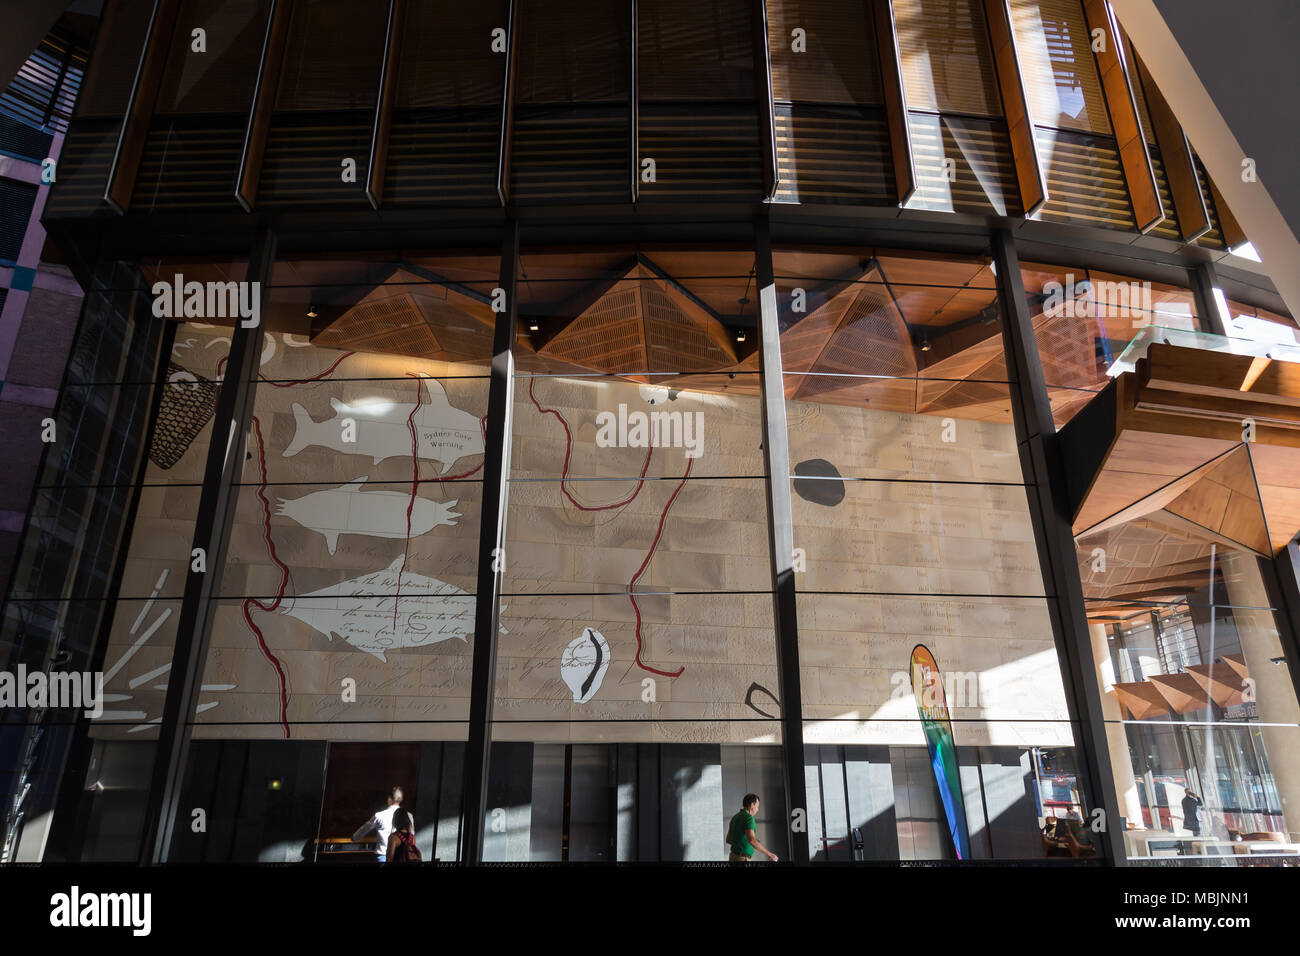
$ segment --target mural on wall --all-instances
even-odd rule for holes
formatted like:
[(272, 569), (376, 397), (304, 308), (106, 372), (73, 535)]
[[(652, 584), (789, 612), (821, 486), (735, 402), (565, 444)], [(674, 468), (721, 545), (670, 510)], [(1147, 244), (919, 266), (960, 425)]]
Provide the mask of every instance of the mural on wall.
[[(105, 707), (100, 719), (111, 721), (141, 721), (126, 728), (126, 734), (133, 735), (150, 730), (161, 723), (161, 715), (149, 718), (149, 710), (136, 708), (136, 697), (165, 693), (167, 686), (166, 678), (171, 666), (169, 662), (141, 671), (137, 667), (131, 670), (135, 674), (125, 681), (124, 688), (116, 679), (172, 617), (176, 608), (169, 606), (156, 607), (159, 593), (165, 587), (169, 573), (165, 568), (160, 574), (149, 597), (137, 613), (127, 632), (131, 642), (106, 668), (104, 675), (105, 687), (120, 686), (120, 691), (103, 694)], [(205, 683), (200, 686), (200, 693), (210, 694), (237, 689), (237, 684)], [(199, 700), (195, 710), (196, 716), (219, 706), (220, 699)], [(155, 609), (159, 612), (149, 620)]]
[(949, 712), (937, 662), (927, 647), (919, 643), (912, 651), (910, 665), (912, 684), (936, 783), (939, 791), (955, 853), (959, 860), (970, 859), (970, 851), (965, 810), (955, 744)]
[(561, 659), (561, 669), (563, 680), (572, 692), (574, 703), (587, 703), (599, 689), (611, 662), (610, 650), (604, 635), (590, 627), (586, 627), (582, 635), (568, 644)]
[[(760, 716), (771, 719), (779, 719), (780, 703), (772, 692), (757, 682), (752, 682), (746, 693), (745, 700), (746, 705)], [(754, 701), (757, 694), (760, 699), (765, 696), (770, 702), (771, 712), (764, 710)]]
[(839, 504), (845, 497), (844, 481), (838, 469), (830, 462), (823, 459), (809, 459), (798, 463), (794, 468), (793, 490), (802, 498), (811, 503), (831, 507)]
[[(488, 381), (483, 369), (389, 354), (337, 351), (274, 332), (266, 335), (261, 372), (195, 735), (453, 739), (468, 713)], [(776, 670), (758, 397), (722, 381), (685, 389), (610, 377), (521, 375), (516, 390), (497, 688), (501, 739), (533, 739), (532, 720), (556, 725), (577, 717), (571, 739), (768, 742), (779, 738)], [(1016, 463), (1010, 426), (970, 422), (958, 444), (941, 444), (931, 417), (790, 402), (797, 544), (809, 553), (799, 591), (827, 593), (800, 605), (801, 680), (810, 736), (820, 742), (920, 744), (920, 731), (894, 719), (888, 662), (922, 637), (955, 668), (984, 673), (999, 670), (1035, 692), (979, 726), (980, 709), (959, 709), (971, 741), (1023, 731), (1007, 715), (1033, 714), (1033, 744), (1063, 744), (1039, 729), (1065, 716), (1047, 613), (1040, 605), (950, 595), (1031, 594), (1038, 574), (1029, 515), (1011, 474), (979, 472), (990, 447)], [(211, 428), (211, 412), (189, 413), (203, 422), (166, 470), (155, 455), (170, 438), (160, 428), (148, 468), (106, 660), (122, 664), (104, 689), (120, 696), (118, 726), (97, 731), (148, 735), (161, 709)], [(702, 455), (690, 458), (681, 447), (605, 447), (597, 439), (596, 415), (622, 406), (704, 417)], [(171, 361), (189, 375), (166, 387), (164, 407), (208, 381), (214, 397), (228, 346), (228, 331), (185, 324)], [(917, 469), (921, 461), (947, 484), (863, 482), (868, 468)], [(339, 680), (356, 678), (358, 704), (340, 704)], [(926, 588), (937, 593), (922, 599), (879, 595)], [(141, 601), (153, 592), (157, 600), (138, 626)]]
[(460, 588), (401, 568), (406, 558), (399, 556), (387, 568), (303, 595), (283, 608), (283, 613), (302, 621), (329, 638), (340, 637), (353, 646), (387, 663), (386, 651), (425, 646), (456, 638), (467, 643), (474, 629), (475, 599)]
[(325, 537), (330, 555), (336, 554), (339, 536), (345, 534), (404, 539), (425, 534), (440, 525), (454, 526), (461, 515), (451, 510), (458, 501), (437, 502), (422, 498), (414, 498), (408, 493), (363, 490), (368, 476), (362, 476), (335, 489), (311, 493), (295, 499), (278, 498), (275, 514), (287, 517)]
[(412, 457), (412, 434), (418, 436), (417, 458), (441, 463), (443, 474), (462, 457), (484, 453), (483, 425), (479, 417), (452, 406), (442, 385), (433, 378), (421, 378), (429, 399), (427, 403), (409, 404), (375, 401), (350, 405), (336, 398), (329, 399), (334, 414), (332, 418), (316, 423), (302, 405), (294, 403), (291, 408), (296, 427), (294, 438), (281, 454), (286, 458), (293, 457), (307, 447), (317, 445), (342, 453), (371, 457), (376, 464), (391, 457)]
[(194, 440), (213, 417), (218, 390), (217, 382), (199, 376), (174, 362), (168, 362), (167, 379), (174, 387), (165, 388), (160, 403), (154, 438), (150, 447), (150, 460), (161, 469), (170, 469), (182, 458)]

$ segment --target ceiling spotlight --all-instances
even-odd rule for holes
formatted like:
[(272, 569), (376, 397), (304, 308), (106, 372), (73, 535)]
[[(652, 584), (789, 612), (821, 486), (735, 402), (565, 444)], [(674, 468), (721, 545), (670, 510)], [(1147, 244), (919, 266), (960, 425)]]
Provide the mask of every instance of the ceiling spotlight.
[(745, 342), (747, 333), (744, 329), (738, 329), (736, 333), (736, 340), (739, 344)]
[(920, 352), (927, 352), (931, 350), (931, 345), (927, 337), (923, 339), (920, 348)]
[(538, 332), (540, 329), (539, 322), (535, 319), (530, 319), (529, 322), (528, 328), (530, 332)]
[(314, 305), (315, 304), (310, 304), (306, 314), (308, 318), (315, 318), (319, 315)]

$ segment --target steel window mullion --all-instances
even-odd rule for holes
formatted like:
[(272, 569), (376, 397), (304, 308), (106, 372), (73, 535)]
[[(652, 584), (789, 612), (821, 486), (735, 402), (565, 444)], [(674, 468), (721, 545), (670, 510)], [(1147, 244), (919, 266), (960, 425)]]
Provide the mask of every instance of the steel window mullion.
[(1202, 262), (1192, 268), (1189, 273), (1190, 285), (1194, 295), (1194, 300), (1198, 315), (1204, 329), (1214, 335), (1228, 336), (1228, 316), (1225, 312), (1226, 298), (1220, 306), (1220, 299), (1224, 297), (1219, 287), (1216, 269), (1212, 263)]
[[(793, 569), (794, 549), (788, 437), (780, 341), (779, 311), (774, 276), (769, 225), (763, 218), (754, 225), (760, 349), (761, 406), (767, 516), (773, 594), (778, 686), (781, 705), (781, 738), (789, 831), (794, 865), (807, 865), (810, 861), (798, 640), (797, 601)], [(796, 813), (802, 811), (802, 827), (792, 826)]]
[(506, 521), (515, 378), (513, 351), (517, 311), (516, 297), (519, 238), (518, 223), (512, 219), (506, 222), (500, 264), (500, 287), (505, 291), (505, 309), (496, 315), (484, 456), (482, 505), (480, 519), (469, 729), (463, 779), (461, 864), (474, 866), (482, 862), (491, 740), (501, 588), (504, 571)]
[[(195, 520), (193, 547), (205, 550), (205, 572), (188, 571), (179, 618), (147, 802), (139, 862), (143, 865), (166, 863), (185, 775), (195, 713), (238, 495), (262, 349), (263, 327), (247, 328), (237, 319), (233, 330), (230, 353), (213, 420), (202, 489)], [(263, 229), (255, 240), (247, 270), (247, 281), (260, 282), (260, 314), (267, 314), (269, 302), (269, 280), (275, 256), (276, 235), (268, 229)]]
[(1262, 558), (1257, 559), (1278, 631), (1279, 640), (1297, 698), (1300, 699), (1300, 543), (1300, 539), (1293, 539), (1270, 560)]
[(497, 167), (497, 193), (501, 206), (505, 207), (510, 199), (510, 181), (512, 161), (513, 119), (515, 100), (515, 86), (518, 14), (516, 0), (510, 0), (508, 12), (507, 32), (501, 115), (501, 126), (499, 132)]
[(405, 0), (389, 0), (384, 49), (382, 58), (367, 170), (366, 196), (372, 207), (378, 210), (382, 201), (392, 119), (396, 94), (402, 31), (405, 9)]
[(767, 0), (754, 0), (754, 45), (755, 81), (760, 123), (760, 138), (763, 151), (763, 175), (766, 201), (773, 201), (780, 186), (777, 146), (775, 127), (774, 99), (769, 39)]
[(1014, 240), (1009, 230), (996, 230), (991, 237), (1000, 298), (1006, 318), (1003, 340), (1008, 371), (1015, 371), (1011, 400), (1017, 441), (1044, 584), (1071, 725), (1078, 730), (1079, 766), (1093, 796), (1090, 807), (1104, 810), (1103, 856), (1116, 865), (1127, 865), (1127, 857), (1119, 827), (1121, 817), (1113, 779), (1106, 730), (1101, 711), (1101, 688), (1094, 662), (1070, 516), (1066, 508), (1065, 474), (1041, 362), (1037, 349)]
[(638, 61), (639, 50), (638, 37), (638, 0), (630, 0), (630, 86), (629, 90), (630, 106), (630, 200), (634, 204), (639, 200), (639, 84)]

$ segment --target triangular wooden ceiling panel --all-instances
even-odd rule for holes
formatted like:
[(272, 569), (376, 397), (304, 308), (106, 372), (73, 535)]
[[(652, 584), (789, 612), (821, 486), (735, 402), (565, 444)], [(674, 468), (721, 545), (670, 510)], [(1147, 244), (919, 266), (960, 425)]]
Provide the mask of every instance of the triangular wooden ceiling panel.
[(1189, 486), (1200, 469), (1233, 447), (1233, 442), (1212, 440), (1188, 441), (1184, 436), (1126, 430), (1117, 437), (1075, 518), (1074, 529), (1076, 536), (1088, 534), (1159, 509)]
[(488, 302), (455, 287), (432, 283), (398, 268), (388, 282), (376, 286), (312, 338), (312, 344), (343, 350), (385, 352), (446, 361), (483, 361), (491, 357), (494, 315)]
[(1168, 700), (1148, 681), (1118, 683), (1112, 685), (1119, 702), (1134, 720), (1139, 720), (1169, 716)]
[(1244, 445), (1233, 450), (1215, 463), (1190, 487), (1164, 506), (1165, 511), (1189, 521), (1263, 556), (1271, 556), (1265, 517), (1256, 489), (1249, 453)]
[(639, 260), (630, 266), (622, 278), (613, 281), (538, 350), (538, 354), (596, 371), (632, 375), (654, 372), (716, 372), (736, 366), (738, 358), (731, 334), (718, 318), (704, 305), (646, 263)]
[(1216, 663), (1212, 669), (1207, 665), (1186, 666), (1186, 672), (1197, 682), (1203, 693), (1208, 695), (1220, 707), (1229, 707), (1244, 703), (1244, 681), (1249, 677), (1238, 674), (1234, 668), (1222, 661)]
[(1147, 680), (1168, 703), (1170, 708), (1179, 714), (1185, 714), (1206, 707), (1208, 703), (1206, 694), (1194, 677), (1185, 673), (1150, 675)]
[(1258, 492), (1269, 530), (1271, 547), (1275, 553), (1286, 547), (1300, 527), (1300, 448), (1287, 446), (1252, 443), (1248, 448), (1257, 482)]

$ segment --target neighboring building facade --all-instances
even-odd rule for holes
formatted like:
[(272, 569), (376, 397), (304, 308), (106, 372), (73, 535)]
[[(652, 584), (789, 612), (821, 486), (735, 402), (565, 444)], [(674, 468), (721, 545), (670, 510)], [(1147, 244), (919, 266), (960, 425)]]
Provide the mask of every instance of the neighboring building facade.
[[(661, 0), (462, 4), (413, 0), (109, 0), (43, 219), (85, 295), (0, 631), (8, 671), (102, 674), (96, 717), (63, 701), (5, 711), (10, 859), (329, 862), (366, 858), (349, 837), (394, 783), (404, 787), (426, 860), (725, 860), (724, 825), (747, 792), (761, 795), (760, 838), (783, 859), (1288, 863), (1300, 854), (1296, 535), (1300, 530), (1299, 330), (1261, 265), (1234, 254), (1246, 238), (1107, 4), (1098, 0)], [(10, 439), (39, 452), (41, 429)]]
[(80, 310), (81, 290), (67, 267), (42, 260), (46, 234), (40, 223), (50, 183), (84, 72), (88, 48), (85, 24), (64, 19), (31, 55), (0, 97), (0, 205), (3, 209), (3, 237), (0, 241), (0, 417), (4, 446), (11, 451), (0, 492), (0, 580), (8, 581), (43, 449), (29, 441), (32, 434), (39, 434), (39, 422), (52, 413)]

